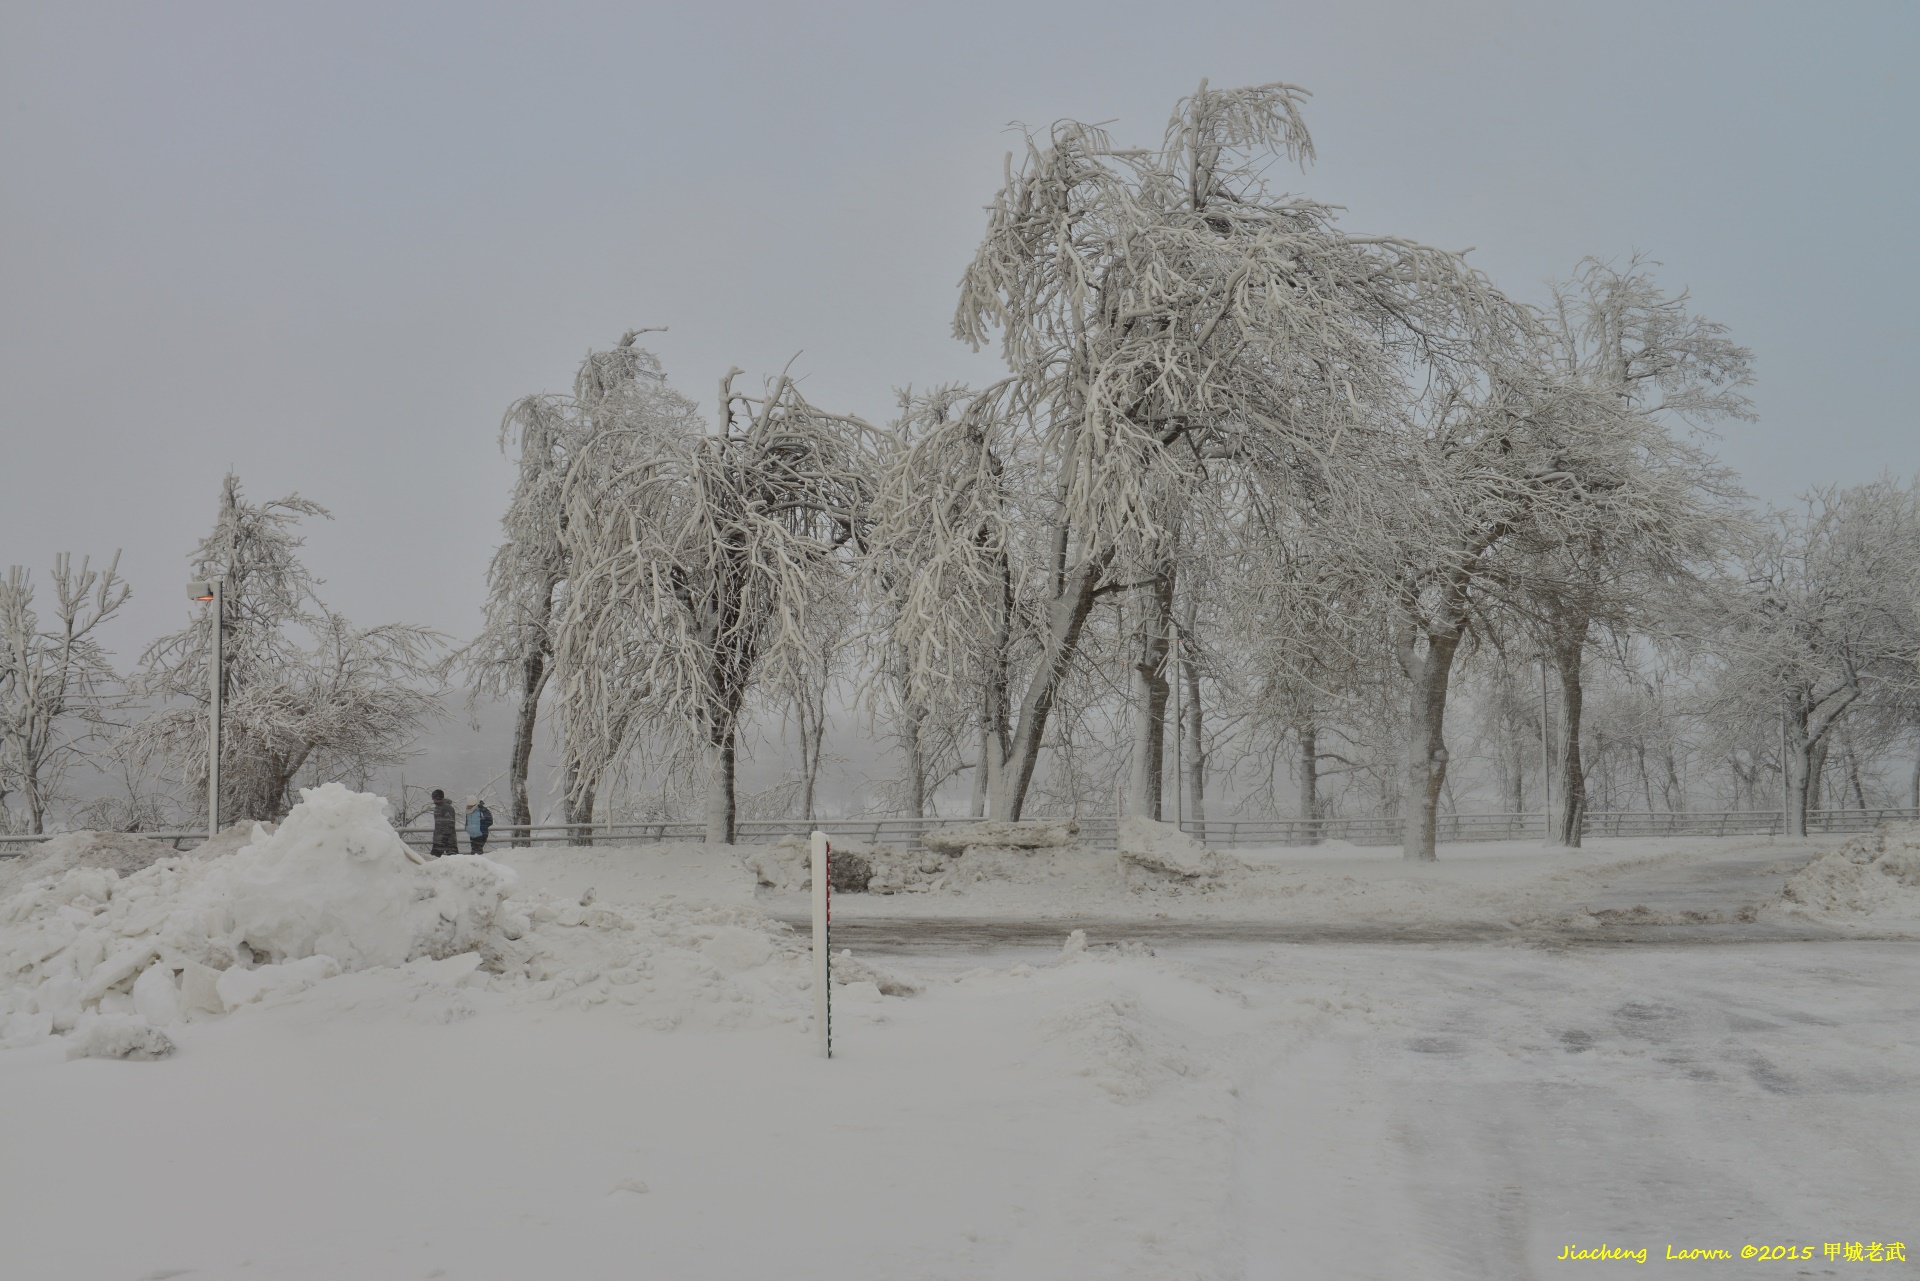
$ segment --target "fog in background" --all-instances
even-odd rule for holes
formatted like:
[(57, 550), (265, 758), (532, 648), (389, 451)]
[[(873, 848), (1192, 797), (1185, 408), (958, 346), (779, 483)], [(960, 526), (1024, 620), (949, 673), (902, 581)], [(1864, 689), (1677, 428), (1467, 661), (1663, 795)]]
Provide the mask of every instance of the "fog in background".
[[(298, 489), (337, 518), (310, 525), (308, 555), (330, 602), (361, 623), (404, 618), (470, 637), (512, 472), (495, 445), (501, 411), (520, 394), (565, 388), (581, 355), (643, 325), (678, 387), (711, 408), (717, 379), (735, 363), (757, 378), (793, 359), (813, 403), (884, 420), (896, 385), (993, 377), (998, 365), (949, 337), (954, 290), (1018, 132), (1065, 116), (1112, 121), (1118, 142), (1156, 143), (1173, 100), (1197, 86), (1284, 80), (1310, 88), (1318, 164), (1275, 182), (1349, 208), (1348, 226), (1463, 249), (1506, 290), (1531, 301), (1586, 253), (1617, 259), (1642, 250), (1757, 356), (1759, 423), (1731, 425), (1720, 450), (1762, 500), (1917, 467), (1907, 381), (1920, 285), (1911, 243), (1920, 8), (1893, 4), (1220, 4), (725, 5), (58, 4), (0, 5), (0, 562), (44, 569), (59, 550), (121, 557), (137, 595), (110, 638), (122, 667), (185, 617), (186, 554), (212, 523), (221, 475), (233, 468), (256, 500)], [(464, 790), (506, 765), (505, 721), (476, 736), (455, 719), (416, 769)]]

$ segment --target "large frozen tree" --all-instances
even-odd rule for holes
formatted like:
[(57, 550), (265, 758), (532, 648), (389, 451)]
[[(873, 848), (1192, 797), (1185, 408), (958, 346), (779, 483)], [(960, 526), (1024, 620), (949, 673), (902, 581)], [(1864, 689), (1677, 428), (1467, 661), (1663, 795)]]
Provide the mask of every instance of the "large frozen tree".
[(92, 569), (84, 557), (76, 569), (68, 555), (57, 556), (51, 575), (52, 599), (44, 621), (34, 606), (34, 584), (24, 567), (12, 566), (0, 588), (0, 824), (4, 824), (7, 792), (16, 790), (24, 803), (27, 831), (40, 833), (62, 776), (105, 722), (114, 700), (115, 674), (97, 633), (129, 598), (129, 587), (117, 574), (118, 554), (101, 570)]
[(750, 697), (758, 691), (785, 706), (806, 695), (822, 666), (811, 612), (823, 595), (823, 581), (843, 574), (864, 522), (870, 479), (870, 427), (856, 419), (813, 408), (784, 373), (756, 397), (734, 389), (735, 369), (721, 382), (717, 433), (664, 444), (654, 453), (615, 468), (576, 458), (567, 478), (562, 544), (569, 568), (568, 590), (555, 629), (556, 692), (568, 765), (577, 788), (606, 776), (652, 736), (665, 736), (699, 757), (707, 776), (706, 839), (729, 844), (736, 833), (735, 777), (740, 725)]
[[(1118, 149), (1101, 127), (1065, 121), (1029, 145), (989, 208), (988, 232), (963, 278), (955, 333), (977, 347), (997, 337), (1011, 376), (982, 393), (978, 418), (1025, 442), (987, 451), (1004, 460), (1018, 453), (1027, 506), (1045, 527), (1043, 572), (1034, 582), (1038, 649), (1017, 697), (1009, 693), (1006, 761), (991, 791), (994, 814), (1017, 819), (1026, 801), (1051, 716), (1098, 598), (1124, 590), (1135, 593), (1135, 753), (1147, 752), (1159, 733), (1153, 677), (1170, 634), (1177, 535), (1196, 489), (1208, 482), (1209, 468), (1301, 447), (1337, 449), (1343, 422), (1401, 377), (1408, 361), (1443, 358), (1462, 330), (1502, 309), (1495, 295), (1457, 257), (1392, 238), (1349, 235), (1338, 227), (1333, 207), (1270, 190), (1264, 176), (1276, 162), (1308, 160), (1313, 147), (1300, 113), (1305, 92), (1283, 83), (1218, 91), (1204, 84), (1177, 105), (1158, 148)], [(919, 632), (968, 630), (976, 620), (911, 611), (902, 615), (902, 651), (919, 654), (962, 648), (957, 640), (930, 645)], [(932, 557), (980, 558), (974, 526), (961, 519)], [(1158, 783), (1153, 770), (1134, 775), (1143, 790)]]
[[(327, 514), (317, 505), (296, 495), (261, 503), (247, 501), (236, 476), (229, 475), (223, 484), (215, 526), (190, 557), (195, 577), (224, 579), (221, 774), (223, 815), (239, 819), (275, 819), (292, 808), (294, 783), (304, 768), (325, 777), (357, 777), (404, 760), (423, 723), (438, 712), (437, 633), (407, 623), (360, 628), (319, 600), (316, 581), (300, 559), (299, 519)], [(204, 803), (212, 626), (211, 610), (201, 609), (186, 627), (155, 642), (143, 657), (135, 688), (162, 705), (133, 729), (136, 747), (158, 754), (199, 802)]]
[[(640, 331), (628, 331), (611, 350), (590, 352), (578, 369), (571, 394), (540, 394), (524, 397), (509, 408), (500, 427), (500, 448), (515, 450), (518, 473), (502, 526), (505, 535), (489, 567), (485, 627), (460, 656), (476, 696), (513, 697), (517, 702), (508, 771), (510, 798), (509, 828), (525, 829), (533, 820), (528, 781), (540, 704), (552, 671), (554, 619), (569, 575), (563, 496), (568, 471), (576, 459), (585, 458), (588, 466), (616, 471), (653, 454), (663, 443), (685, 439), (695, 432), (696, 406), (669, 386), (656, 356), (635, 344)], [(592, 784), (564, 789), (567, 821), (592, 821)]]
[(1543, 650), (1557, 674), (1560, 691), (1562, 742), (1554, 791), (1553, 837), (1560, 844), (1579, 846), (1586, 800), (1581, 744), (1583, 658), (1598, 627), (1646, 631), (1664, 624), (1657, 602), (1719, 555), (1731, 530), (1732, 478), (1680, 433), (1719, 420), (1752, 416), (1742, 389), (1749, 381), (1750, 354), (1726, 338), (1726, 327), (1691, 313), (1686, 295), (1667, 295), (1653, 278), (1648, 263), (1636, 258), (1621, 270), (1591, 259), (1554, 289), (1554, 304), (1542, 328), (1545, 354), (1560, 376), (1599, 392), (1598, 409), (1633, 446), (1618, 453), (1619, 465), (1632, 469), (1634, 501), (1607, 508), (1618, 520), (1590, 522), (1574, 540), (1537, 549), (1531, 604)]
[(1489, 350), (1484, 374), (1456, 385), (1439, 384), (1408, 409), (1352, 434), (1352, 456), (1326, 468), (1317, 510), (1318, 550), (1342, 597), (1376, 601), (1408, 693), (1403, 851), (1410, 859), (1433, 859), (1439, 807), (1450, 767), (1444, 726), (1453, 677), (1467, 648), (1559, 568), (1540, 549), (1578, 546), (1607, 532), (1622, 539), (1663, 537), (1663, 473), (1645, 464), (1664, 438), (1648, 420), (1623, 412), (1613, 398), (1580, 381), (1538, 368), (1525, 346), (1505, 358)]
[(1914, 485), (1884, 480), (1856, 487), (1815, 491), (1800, 511), (1776, 513), (1741, 561), (1744, 583), (1731, 604), (1728, 628), (1712, 641), (1722, 669), (1704, 707), (1726, 731), (1746, 727), (1760, 743), (1774, 737), (1785, 750), (1787, 831), (1804, 836), (1808, 809), (1816, 803), (1827, 752), (1851, 711), (1866, 703), (1913, 705), (1920, 689), (1920, 496)]
[(942, 387), (923, 394), (904, 393), (901, 413), (882, 443), (870, 509), (872, 522), (859, 575), (878, 629), (877, 664), (885, 674), (876, 700), (895, 718), (908, 778), (908, 810), (918, 818), (926, 809), (933, 744), (973, 739), (973, 814), (981, 817), (999, 786), (1011, 743), (1010, 690), (1020, 666), (1034, 652), (1050, 542), (1046, 521), (1024, 500), (1033, 488), (1031, 440), (1009, 428), (993, 401), (958, 387)]

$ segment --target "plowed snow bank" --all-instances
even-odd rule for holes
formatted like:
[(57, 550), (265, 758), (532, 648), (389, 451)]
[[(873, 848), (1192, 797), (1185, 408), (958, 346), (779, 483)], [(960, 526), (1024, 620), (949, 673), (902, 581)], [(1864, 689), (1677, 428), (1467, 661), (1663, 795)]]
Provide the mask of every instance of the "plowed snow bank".
[[(313, 987), (343, 973), (386, 969), (402, 985), (445, 995), (455, 989), (484, 989), (514, 999), (545, 1000), (576, 993), (583, 1005), (615, 1000), (659, 1028), (691, 1021), (717, 1026), (799, 1021), (806, 1008), (807, 967), (799, 940), (751, 908), (660, 903), (604, 906), (523, 890), (514, 870), (484, 858), (461, 856), (420, 863), (392, 831), (383, 799), (329, 784), (309, 790), (278, 830), (257, 829), (250, 844), (212, 857), (170, 856), (148, 862), (146, 849), (125, 852), (138, 869), (124, 876), (116, 864), (70, 866), (65, 851), (0, 901), (0, 1044), (19, 1046), (70, 1033), (75, 1054), (149, 1056), (165, 1041), (140, 1034), (180, 1020), (209, 1017)], [(446, 1018), (473, 1010), (444, 1001)]]
[(1875, 832), (1854, 838), (1837, 849), (1820, 856), (1787, 880), (1781, 891), (1778, 907), (1787, 913), (1831, 917), (1871, 916), (1878, 920), (1920, 920), (1920, 824), (1885, 825)]

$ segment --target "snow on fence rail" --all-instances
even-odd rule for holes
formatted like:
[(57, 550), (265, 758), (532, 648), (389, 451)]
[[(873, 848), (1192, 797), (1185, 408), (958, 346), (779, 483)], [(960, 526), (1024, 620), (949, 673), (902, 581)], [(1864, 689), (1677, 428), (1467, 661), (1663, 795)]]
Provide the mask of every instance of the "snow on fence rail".
[[(1318, 819), (1234, 819), (1185, 822), (1182, 828), (1209, 846), (1308, 846), (1337, 841), (1356, 846), (1388, 846), (1400, 843), (1401, 820), (1392, 816)], [(1780, 835), (1784, 828), (1782, 811), (1592, 812), (1585, 816), (1583, 832), (1589, 837)], [(495, 825), (489, 842), (495, 849), (512, 846), (627, 845), (704, 839), (704, 823), (648, 822), (644, 823)], [(1540, 813), (1440, 814), (1437, 840), (1443, 843), (1534, 839), (1544, 835), (1545, 819)], [(831, 820), (837, 838), (879, 844), (912, 844), (928, 831), (968, 825), (980, 821), (969, 817), (941, 818), (843, 818)], [(1920, 821), (1920, 808), (1886, 808), (1810, 811), (1807, 830), (1817, 835), (1870, 831), (1884, 821)], [(768, 843), (789, 836), (807, 837), (819, 820), (739, 821), (737, 831), (741, 843)], [(1078, 817), (1083, 840), (1095, 846), (1115, 844), (1117, 821), (1111, 816)], [(0, 834), (0, 857), (22, 853), (50, 835)], [(202, 830), (132, 833), (170, 842), (176, 850), (206, 839)], [(398, 832), (410, 845), (430, 847), (431, 827), (403, 827)]]

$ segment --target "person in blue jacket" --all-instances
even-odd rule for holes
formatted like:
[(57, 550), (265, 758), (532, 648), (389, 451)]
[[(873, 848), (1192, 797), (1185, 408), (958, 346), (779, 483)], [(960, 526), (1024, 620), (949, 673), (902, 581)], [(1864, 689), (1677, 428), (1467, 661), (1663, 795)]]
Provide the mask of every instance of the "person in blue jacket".
[(493, 821), (490, 811), (479, 796), (469, 796), (466, 801), (466, 830), (470, 845), (470, 854), (482, 855)]

